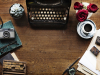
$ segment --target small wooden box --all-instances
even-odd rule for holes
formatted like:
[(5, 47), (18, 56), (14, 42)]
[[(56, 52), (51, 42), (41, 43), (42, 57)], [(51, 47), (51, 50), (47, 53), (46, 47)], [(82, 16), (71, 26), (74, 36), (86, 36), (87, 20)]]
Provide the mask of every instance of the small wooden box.
[(3, 63), (3, 70), (2, 75), (26, 75), (26, 63), (24, 62), (15, 61), (11, 60), (4, 60)]

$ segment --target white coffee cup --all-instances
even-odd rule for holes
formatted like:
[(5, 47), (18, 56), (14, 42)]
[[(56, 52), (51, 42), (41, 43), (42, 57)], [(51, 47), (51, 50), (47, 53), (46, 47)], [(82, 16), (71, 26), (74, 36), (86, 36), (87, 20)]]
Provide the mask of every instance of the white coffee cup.
[(93, 31), (93, 24), (87, 23), (85, 23), (82, 28), (83, 33), (86, 35), (88, 35), (92, 33)]

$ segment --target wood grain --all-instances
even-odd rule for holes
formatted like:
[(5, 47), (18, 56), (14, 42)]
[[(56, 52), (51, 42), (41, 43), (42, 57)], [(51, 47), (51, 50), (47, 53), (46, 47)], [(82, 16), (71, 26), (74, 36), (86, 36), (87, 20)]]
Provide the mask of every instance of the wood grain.
[[(74, 9), (73, 7), (75, 2), (84, 2), (95, 3), (100, 9), (100, 1), (98, 0), (72, 0), (72, 3), (70, 9), (69, 19), (67, 27), (67, 29), (63, 30), (52, 30), (44, 29), (46, 30), (40, 29), (32, 29), (29, 24), (27, 19), (27, 15), (26, 0), (0, 0), (0, 15), (5, 23), (6, 22), (10, 20), (11, 20), (22, 42), (22, 47), (15, 50), (14, 51), (21, 62), (22, 61), (23, 61), (27, 63), (27, 75), (62, 75), (63, 71), (68, 68), (68, 66), (72, 64), (77, 58), (82, 56), (86, 50), (91, 40), (92, 39), (86, 40), (82, 39), (77, 33), (76, 29), (77, 27), (78, 22), (76, 18), (76, 14)], [(22, 4), (25, 10), (25, 14), (22, 18), (18, 20), (14, 19), (10, 16), (9, 11), (10, 6), (14, 4), (14, 3), (18, 3)], [(97, 29), (100, 29), (100, 22), (99, 24), (100, 16), (100, 10), (97, 11), (97, 12), (92, 15), (90, 19), (94, 21), (97, 27)], [(83, 75), (83, 74), (77, 71), (76, 74), (77, 75)], [(0, 66), (0, 74), (2, 71), (2, 66)], [(77, 68), (77, 63), (73, 66)]]

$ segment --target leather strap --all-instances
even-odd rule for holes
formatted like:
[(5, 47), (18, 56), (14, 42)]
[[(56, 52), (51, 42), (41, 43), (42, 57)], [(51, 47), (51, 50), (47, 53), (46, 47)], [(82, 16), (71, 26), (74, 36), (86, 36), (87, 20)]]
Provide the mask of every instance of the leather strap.
[(0, 29), (3, 27), (3, 22), (0, 16), (0, 19), (2, 23), (2, 26), (1, 24)]

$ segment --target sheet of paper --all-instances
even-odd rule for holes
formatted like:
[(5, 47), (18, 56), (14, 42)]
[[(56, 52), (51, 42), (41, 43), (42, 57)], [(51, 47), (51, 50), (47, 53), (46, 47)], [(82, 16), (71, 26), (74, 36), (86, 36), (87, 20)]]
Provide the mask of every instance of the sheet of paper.
[(89, 69), (94, 72), (98, 75), (100, 75), (100, 72), (97, 70), (96, 69), (87, 58), (88, 57), (83, 56), (79, 62), (80, 63), (87, 67)]
[(19, 60), (15, 53), (13, 51), (11, 54), (13, 57), (15, 61), (19, 61)]
[(78, 68), (76, 69), (86, 75), (98, 75), (96, 74), (92, 71), (83, 65), (79, 63), (78, 64)]
[(92, 75), (83, 70), (81, 64), (79, 62), (77, 70), (81, 72), (86, 75)]
[(100, 52), (97, 57), (96, 69), (100, 71)]
[(93, 46), (96, 46), (95, 43), (97, 36), (100, 35), (100, 30), (97, 30), (93, 38), (92, 39), (92, 40), (86, 51), (80, 60), (79, 63), (83, 64), (85, 66), (97, 74), (100, 75), (100, 73), (97, 69), (96, 71), (96, 56), (93, 55), (90, 50)]

